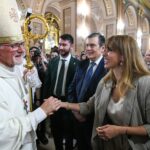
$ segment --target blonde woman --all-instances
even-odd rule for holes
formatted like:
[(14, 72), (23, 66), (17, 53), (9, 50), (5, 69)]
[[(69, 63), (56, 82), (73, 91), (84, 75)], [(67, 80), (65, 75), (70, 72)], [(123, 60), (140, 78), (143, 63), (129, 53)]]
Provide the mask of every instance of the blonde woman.
[(85, 103), (81, 103), (77, 104), (61, 102), (61, 107), (72, 110), (80, 112), (81, 115), (86, 115), (92, 112), (95, 112), (95, 116), (94, 120), (92, 136), (92, 142), (93, 150), (150, 150), (150, 74), (145, 64), (140, 51), (137, 46), (136, 41), (131, 37), (127, 35), (117, 35), (109, 38), (106, 43), (106, 47), (104, 53), (105, 68), (109, 69), (108, 73), (101, 81), (98, 86), (95, 94)]

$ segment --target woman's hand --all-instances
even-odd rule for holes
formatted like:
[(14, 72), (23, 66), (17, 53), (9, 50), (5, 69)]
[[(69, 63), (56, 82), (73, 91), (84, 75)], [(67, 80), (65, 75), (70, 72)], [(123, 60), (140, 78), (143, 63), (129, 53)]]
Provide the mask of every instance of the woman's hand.
[(64, 109), (75, 111), (80, 112), (80, 107), (78, 103), (74, 103), (64, 102), (60, 102), (60, 108), (66, 108)]
[(82, 115), (78, 112), (76, 111), (72, 111), (72, 112), (77, 120), (80, 122), (85, 122), (86, 121), (86, 117)]
[(114, 125), (103, 125), (105, 126), (97, 127), (96, 129), (98, 136), (102, 139), (108, 141), (106, 140), (112, 139), (112, 138), (122, 134), (125, 134), (126, 132), (126, 131), (125, 127), (118, 126)]

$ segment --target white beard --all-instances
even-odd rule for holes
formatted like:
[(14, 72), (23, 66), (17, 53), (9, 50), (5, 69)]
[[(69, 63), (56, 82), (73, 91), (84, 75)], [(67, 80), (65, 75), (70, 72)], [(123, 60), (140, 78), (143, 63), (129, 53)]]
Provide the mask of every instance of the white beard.
[(14, 56), (13, 60), (15, 65), (19, 65), (23, 63), (23, 55), (21, 59), (20, 57), (20, 60), (17, 60)]

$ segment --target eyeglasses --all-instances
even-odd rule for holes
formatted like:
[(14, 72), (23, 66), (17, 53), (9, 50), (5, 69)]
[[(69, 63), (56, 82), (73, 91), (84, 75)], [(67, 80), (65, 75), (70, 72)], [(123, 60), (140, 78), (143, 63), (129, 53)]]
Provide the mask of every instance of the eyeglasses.
[(25, 47), (24, 46), (24, 42), (19, 43), (9, 44), (3, 44), (0, 46), (7, 46), (12, 48), (12, 49), (20, 47), (21, 48)]

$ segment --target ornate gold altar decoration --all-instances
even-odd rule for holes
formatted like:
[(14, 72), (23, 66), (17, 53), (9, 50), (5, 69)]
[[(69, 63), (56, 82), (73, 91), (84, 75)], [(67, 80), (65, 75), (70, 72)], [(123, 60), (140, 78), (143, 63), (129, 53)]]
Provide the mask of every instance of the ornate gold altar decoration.
[[(46, 38), (49, 32), (49, 27), (47, 21), (43, 16), (39, 15), (34, 15), (34, 14), (32, 15), (25, 20), (23, 30), (24, 28), (24, 35), (26, 50), (26, 58), (27, 64), (24, 66), (28, 69), (32, 69), (33, 65), (31, 61), (29, 49), (29, 42), (32, 38), (32, 40), (42, 39)], [(34, 34), (30, 31), (29, 30), (28, 28), (30, 23), (32, 22), (30, 21), (34, 19), (39, 19), (44, 24), (45, 32), (46, 33), (39, 35), (41, 34)]]
[(60, 26), (59, 28), (60, 23), (60, 19), (56, 16), (53, 14), (49, 12), (50, 13), (46, 13), (45, 16), (46, 19), (48, 23), (50, 29), (49, 30), (49, 36), (55, 41), (55, 45), (58, 46), (59, 37), (60, 33)]
[[(29, 44), (30, 40), (33, 40), (42, 39), (46, 38), (49, 32), (49, 27), (47, 21), (44, 17), (40, 15), (35, 15), (33, 14), (30, 16), (25, 20), (23, 28), (25, 44), (26, 52), (26, 63), (25, 67), (28, 69), (32, 69), (33, 67), (33, 63), (31, 61), (29, 48)], [(42, 22), (44, 26), (45, 32), (44, 34), (33, 34), (31, 31), (33, 30), (29, 31), (29, 25), (33, 19), (38, 19)], [(32, 111), (32, 90), (30, 87), (30, 111)]]

